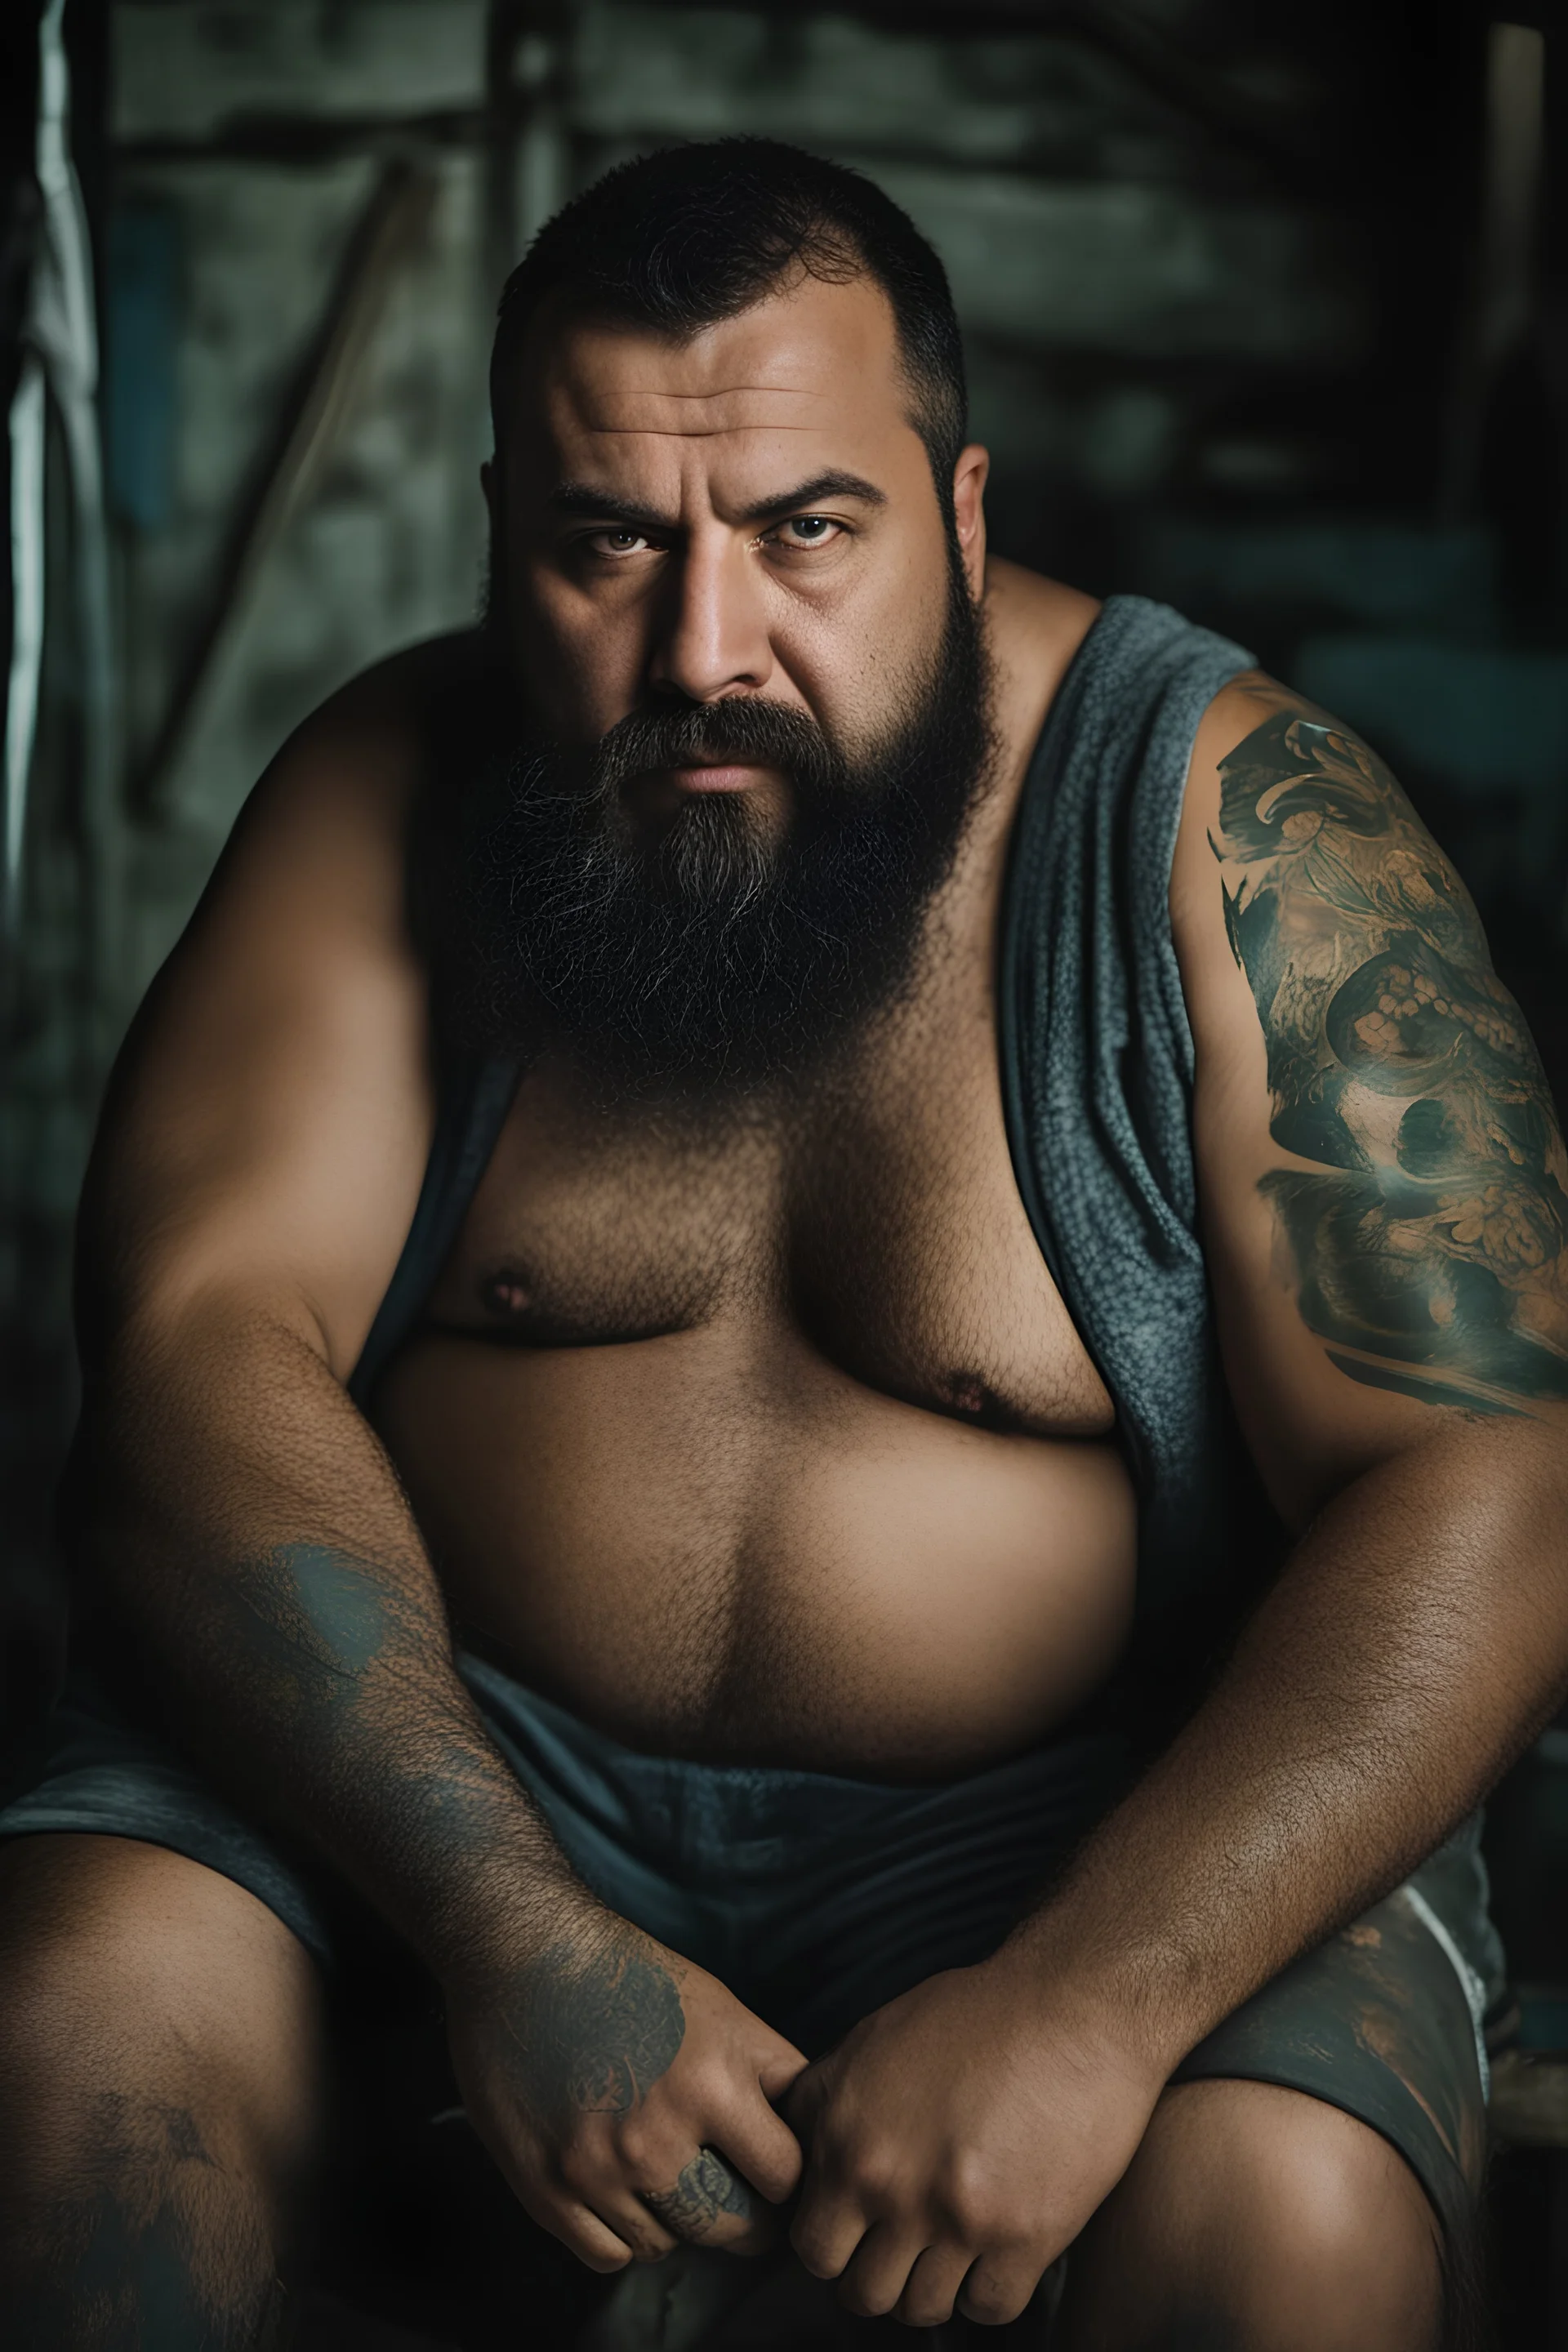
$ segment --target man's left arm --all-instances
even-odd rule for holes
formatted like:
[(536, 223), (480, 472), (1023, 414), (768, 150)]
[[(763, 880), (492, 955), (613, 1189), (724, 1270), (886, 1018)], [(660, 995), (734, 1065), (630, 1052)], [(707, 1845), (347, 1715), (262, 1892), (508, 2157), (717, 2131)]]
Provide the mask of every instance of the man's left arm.
[(1205, 1236), (1228, 1381), (1252, 1452), (1296, 1548), (1179, 1738), (1083, 1848), (1064, 1884), (983, 1969), (949, 1972), (878, 2013), (799, 2084), (793, 2106), (811, 2156), (795, 2242), (809, 2267), (845, 2278), (851, 2303), (930, 2323), (953, 2297), (976, 2317), (1005, 2320), (1119, 2179), (1167, 2077), (1191, 2048), (1289, 1960), (1385, 1894), (1469, 1811), (1558, 1702), (1568, 1677), (1568, 1167), (1540, 1064), (1463, 886), (1381, 761), (1327, 715), (1259, 677), (1226, 688), (1200, 729), (1172, 884), (1172, 919), (1196, 1047), (1195, 1135)]
[[(1158, 1822), (1174, 1874), (1158, 1891), (1185, 1925), (1151, 1954), (1152, 1980), (1169, 1984), (1175, 2035), (1196, 2038), (1289, 1958), (1390, 1889), (1477, 1803), (1563, 1696), (1568, 1660), (1568, 1161), (1540, 1062), (1519, 1009), (1498, 979), (1469, 895), (1381, 760), (1327, 714), (1259, 678), (1219, 697), (1200, 732), (1171, 890), (1173, 924), (1196, 1047), (1195, 1136), (1205, 1238), (1230, 1392), (1266, 1486), (1299, 1540), (1206, 1702), (1117, 1829), (1124, 1838)], [(1230, 1888), (1202, 1895), (1205, 1859), (1224, 1855)]]

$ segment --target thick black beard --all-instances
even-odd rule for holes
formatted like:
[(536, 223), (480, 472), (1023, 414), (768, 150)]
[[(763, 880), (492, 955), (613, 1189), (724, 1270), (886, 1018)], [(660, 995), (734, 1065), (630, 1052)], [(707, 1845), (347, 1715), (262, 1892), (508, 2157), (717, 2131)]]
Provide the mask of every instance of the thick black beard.
[[(585, 751), (548, 744), (515, 753), (500, 779), (505, 807), (468, 852), (464, 995), (489, 1041), (531, 1056), (555, 1047), (610, 1093), (711, 1104), (805, 1075), (840, 1041), (905, 992), (915, 964), (925, 908), (951, 870), (966, 820), (987, 782), (994, 748), (989, 674), (980, 619), (955, 561), (942, 646), (902, 716), (878, 743), (850, 757), (803, 712), (757, 697), (635, 711)], [(768, 838), (742, 794), (692, 798), (651, 845), (632, 836), (620, 795), (629, 778), (695, 761), (731, 758), (778, 769), (790, 785), (791, 824), (783, 841)]]

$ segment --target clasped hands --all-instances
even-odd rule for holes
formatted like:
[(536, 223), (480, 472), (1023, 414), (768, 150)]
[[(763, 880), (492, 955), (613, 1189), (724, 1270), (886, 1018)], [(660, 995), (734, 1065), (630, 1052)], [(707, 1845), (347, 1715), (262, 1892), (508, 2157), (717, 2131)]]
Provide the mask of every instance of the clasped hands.
[(792, 2199), (789, 2237), (805, 2268), (838, 2287), (849, 2310), (930, 2326), (959, 2311), (982, 2323), (1004, 2324), (1023, 2310), (1046, 2268), (1072, 2241), (1131, 2162), (1163, 2084), (1163, 2067), (1123, 2046), (1093, 2008), (1011, 1945), (986, 1962), (934, 1976), (868, 2017), (813, 2064), (705, 1972), (617, 1919), (595, 1940), (553, 1946), (494, 1986), (448, 1998), (449, 2034), (468, 2111), (526, 2210), (592, 2267), (605, 2272), (667, 2254), (679, 2239), (752, 2253), (776, 2242)]

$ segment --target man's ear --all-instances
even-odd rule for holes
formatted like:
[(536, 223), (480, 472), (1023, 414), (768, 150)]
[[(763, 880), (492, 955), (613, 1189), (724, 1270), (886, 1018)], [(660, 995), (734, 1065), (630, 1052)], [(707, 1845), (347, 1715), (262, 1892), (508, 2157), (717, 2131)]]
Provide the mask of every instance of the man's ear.
[(978, 601), (984, 590), (986, 538), (984, 508), (984, 493), (989, 471), (989, 452), (982, 445), (969, 444), (961, 452), (955, 465), (953, 479), (953, 503), (959, 549), (972, 595)]

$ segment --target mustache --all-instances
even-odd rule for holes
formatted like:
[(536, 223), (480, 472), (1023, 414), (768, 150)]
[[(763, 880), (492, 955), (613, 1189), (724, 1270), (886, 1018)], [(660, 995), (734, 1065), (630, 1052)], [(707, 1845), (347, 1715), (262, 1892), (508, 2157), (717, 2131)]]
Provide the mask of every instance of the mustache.
[(610, 797), (631, 778), (660, 770), (727, 761), (778, 769), (807, 796), (825, 797), (846, 787), (847, 764), (816, 720), (798, 709), (761, 697), (743, 697), (707, 705), (634, 711), (608, 730), (588, 755), (586, 782), (595, 796)]

